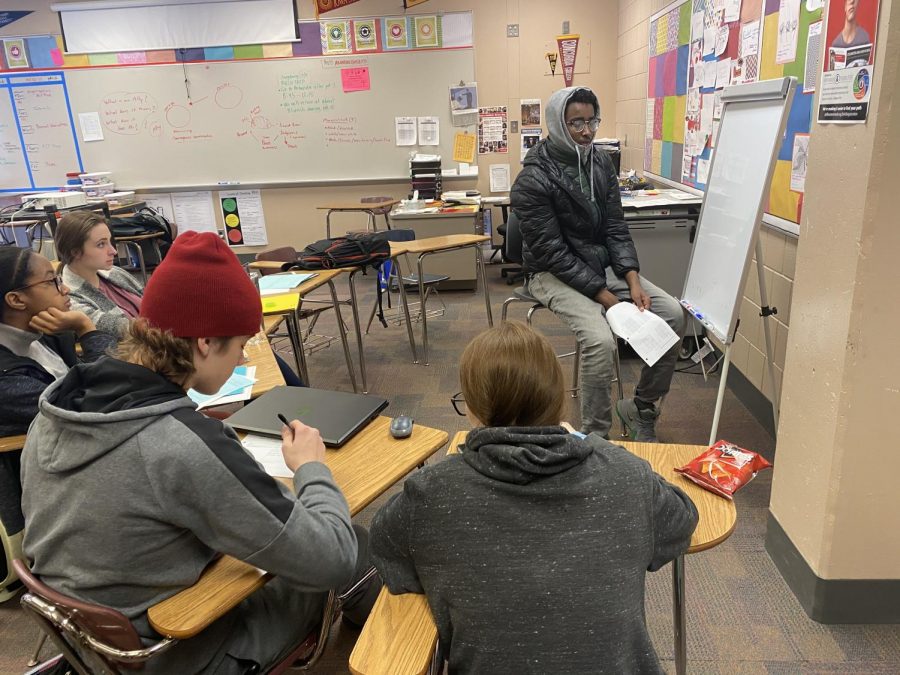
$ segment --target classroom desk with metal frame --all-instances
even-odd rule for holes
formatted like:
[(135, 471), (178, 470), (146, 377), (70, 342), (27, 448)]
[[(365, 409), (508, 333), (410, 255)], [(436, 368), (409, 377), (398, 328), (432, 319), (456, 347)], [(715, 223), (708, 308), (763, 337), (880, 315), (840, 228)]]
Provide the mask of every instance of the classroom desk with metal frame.
[[(427, 257), (437, 254), (469, 248), (474, 249), (476, 260), (476, 280), (480, 273), (488, 324), (493, 327), (493, 322), (489, 290), (485, 272), (485, 266), (482, 248), (483, 243), (490, 240), (489, 236), (472, 234), (453, 234), (443, 236), (429, 237), (403, 242), (391, 243), (391, 257), (393, 265), (397, 265), (397, 259), (400, 255), (413, 254), (417, 255), (417, 273), (421, 327), (422, 325), (423, 363), (428, 366), (428, 337), (427, 318), (424, 305), (425, 294), (424, 273), (424, 262)], [(409, 327), (409, 312), (405, 291), (401, 282), (401, 304), (403, 305), (407, 323)], [(417, 352), (410, 328), (409, 335), (414, 362), (418, 362)]]
[(331, 215), (334, 213), (351, 213), (353, 212), (364, 213), (368, 215), (367, 230), (377, 230), (376, 215), (386, 209), (389, 209), (401, 201), (391, 198), (385, 200), (369, 202), (335, 202), (322, 205), (315, 207), (319, 210), (326, 210), (326, 238), (331, 238)]
[[(425, 673), (433, 661), (438, 635), (425, 596), (417, 594), (391, 595), (385, 586), (350, 656), (349, 668), (356, 675), (402, 675), (408, 673)], [(707, 449), (707, 446), (651, 443), (621, 442), (626, 449), (649, 462), (654, 470), (671, 483), (682, 489), (693, 501), (699, 513), (699, 521), (687, 553), (692, 554), (712, 548), (726, 540), (735, 529), (737, 514), (734, 503), (703, 489), (674, 472), (674, 467), (683, 465)], [(682, 675), (686, 672), (686, 637), (684, 619), (685, 604), (684, 591), (684, 557), (673, 560), (673, 606), (676, 672)], [(453, 454), (465, 440), (467, 432), (461, 431), (453, 436), (447, 454)]]
[[(347, 500), (351, 515), (355, 515), (447, 443), (447, 432), (416, 424), (412, 437), (400, 440), (392, 438), (389, 433), (390, 417), (378, 416), (340, 449), (326, 451), (326, 463)], [(211, 564), (194, 585), (150, 608), (148, 614), (150, 625), (163, 636), (184, 639), (197, 634), (271, 579), (272, 575), (228, 555)], [(292, 478), (280, 479), (292, 487)]]
[[(305, 384), (310, 385), (308, 369), (297, 316), (303, 297), (327, 283), (331, 297), (350, 378), (355, 393), (359, 391), (348, 343), (346, 329), (340, 310), (340, 304), (333, 281), (336, 276), (350, 272), (352, 268), (313, 271), (315, 276), (288, 292), (271, 295), (262, 296), (263, 310), (264, 316), (283, 315), (285, 319), (298, 371)], [(267, 309), (265, 301), (285, 296), (294, 296), (295, 300), (293, 307), (285, 309)], [(351, 304), (355, 322), (358, 327), (358, 310), (355, 298), (355, 291), (351, 280)], [(260, 269), (271, 267), (272, 263), (261, 261), (248, 264), (251, 269)], [(357, 326), (357, 336), (361, 355), (362, 351), (360, 332)], [(282, 263), (274, 263), (279, 269)], [(367, 388), (364, 381), (363, 388)]]

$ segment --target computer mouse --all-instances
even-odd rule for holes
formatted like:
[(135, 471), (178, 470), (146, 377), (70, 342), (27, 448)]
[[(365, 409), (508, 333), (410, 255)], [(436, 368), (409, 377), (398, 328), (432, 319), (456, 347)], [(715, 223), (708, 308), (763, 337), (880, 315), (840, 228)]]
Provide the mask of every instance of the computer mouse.
[(390, 433), (392, 437), (399, 439), (409, 437), (412, 433), (414, 424), (414, 420), (410, 417), (405, 415), (400, 415), (393, 419), (390, 425)]

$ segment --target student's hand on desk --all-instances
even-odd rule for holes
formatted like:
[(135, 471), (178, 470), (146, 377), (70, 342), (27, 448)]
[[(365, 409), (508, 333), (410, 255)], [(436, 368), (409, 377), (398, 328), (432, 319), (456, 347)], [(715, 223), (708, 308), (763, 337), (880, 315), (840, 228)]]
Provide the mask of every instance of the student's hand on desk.
[(55, 307), (51, 307), (33, 316), (29, 324), (32, 329), (47, 334), (58, 333), (64, 331), (74, 331), (80, 337), (86, 333), (95, 330), (94, 324), (83, 312), (71, 310), (63, 311)]
[(325, 462), (325, 447), (318, 430), (304, 424), (297, 420), (293, 420), (289, 426), (282, 426), (282, 451), (287, 467), (295, 473), (303, 464), (310, 462)]

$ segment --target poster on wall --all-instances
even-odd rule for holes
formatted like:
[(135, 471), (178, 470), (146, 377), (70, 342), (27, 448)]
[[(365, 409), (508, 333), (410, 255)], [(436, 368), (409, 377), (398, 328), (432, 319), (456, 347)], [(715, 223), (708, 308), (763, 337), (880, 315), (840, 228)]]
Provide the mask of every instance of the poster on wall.
[(868, 107), (873, 85), (875, 46), (878, 15), (878, 0), (829, 0), (829, 4), (825, 32), (825, 54), (823, 62), (817, 116), (818, 123), (863, 123), (867, 120)]
[(508, 139), (507, 106), (493, 106), (491, 107), (479, 107), (478, 134), (479, 145), (478, 150), (479, 154), (496, 153), (508, 153)]

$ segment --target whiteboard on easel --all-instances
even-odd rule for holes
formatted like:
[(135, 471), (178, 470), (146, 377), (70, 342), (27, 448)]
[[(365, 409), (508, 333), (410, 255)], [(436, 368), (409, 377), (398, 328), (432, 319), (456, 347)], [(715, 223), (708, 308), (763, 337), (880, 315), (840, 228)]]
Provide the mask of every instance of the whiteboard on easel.
[(723, 115), (709, 177), (681, 302), (709, 331), (725, 344), (729, 344), (733, 336), (739, 312), (739, 305), (756, 242), (772, 170), (783, 135), (793, 93), (794, 77), (781, 80), (755, 83), (726, 88), (723, 94)]

